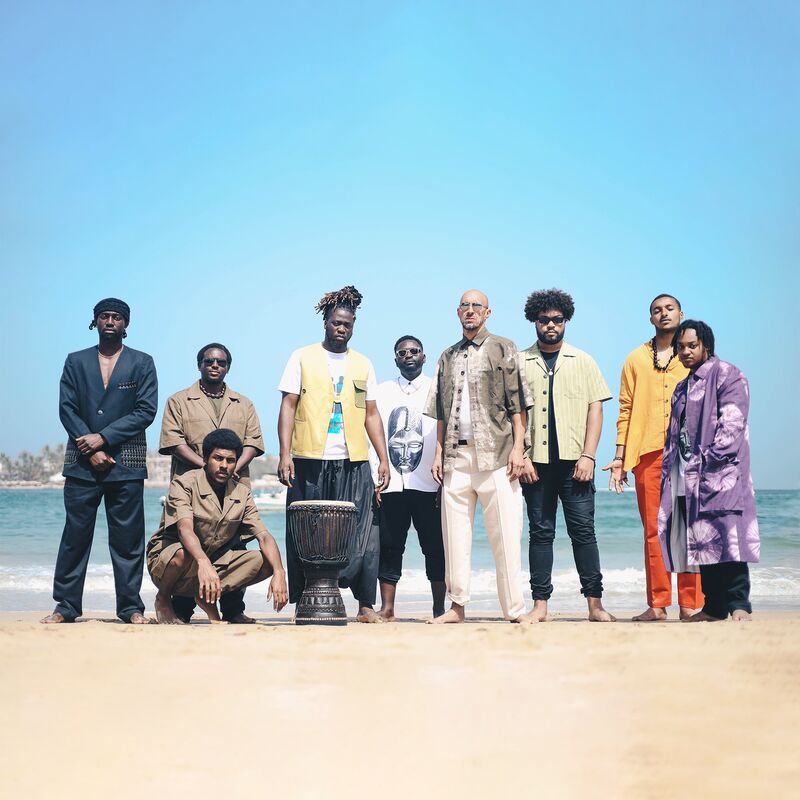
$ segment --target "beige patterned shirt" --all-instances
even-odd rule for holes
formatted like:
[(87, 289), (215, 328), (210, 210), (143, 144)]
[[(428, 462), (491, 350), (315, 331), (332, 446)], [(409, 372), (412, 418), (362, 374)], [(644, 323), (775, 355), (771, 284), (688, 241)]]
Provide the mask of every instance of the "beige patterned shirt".
[(459, 415), (465, 374), (468, 381), (470, 412), (479, 470), (494, 470), (506, 465), (513, 446), (511, 419), (513, 414), (523, 412), (532, 404), (522, 377), (517, 347), (508, 339), (494, 335), (484, 328), (472, 341), (465, 337), (442, 353), (439, 359), (424, 413), (446, 423), (443, 447), (443, 467), (445, 472), (452, 471), (461, 434), (459, 430)]

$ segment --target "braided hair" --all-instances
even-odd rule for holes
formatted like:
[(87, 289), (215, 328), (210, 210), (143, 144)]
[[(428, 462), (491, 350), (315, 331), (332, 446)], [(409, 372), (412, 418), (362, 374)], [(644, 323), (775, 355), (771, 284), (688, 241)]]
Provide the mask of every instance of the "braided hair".
[(315, 307), (316, 313), (323, 313), (323, 317), (326, 321), (331, 313), (337, 308), (343, 308), (355, 314), (363, 299), (362, 295), (353, 285), (343, 287), (341, 290), (326, 293)]

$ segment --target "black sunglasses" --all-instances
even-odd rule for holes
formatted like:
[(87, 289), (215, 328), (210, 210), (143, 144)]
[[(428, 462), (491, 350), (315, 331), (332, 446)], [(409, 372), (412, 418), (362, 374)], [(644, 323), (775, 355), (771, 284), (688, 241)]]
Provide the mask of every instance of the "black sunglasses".
[(402, 358), (406, 356), (407, 354), (412, 355), (416, 355), (422, 352), (421, 348), (409, 348), (407, 349), (400, 349), (396, 351), (396, 356)]
[(545, 316), (538, 316), (537, 321), (541, 326), (546, 326), (551, 322), (556, 325), (560, 325), (564, 323), (566, 317), (560, 315), (556, 316), (549, 317)]
[(223, 368), (227, 368), (228, 364), (228, 360), (224, 358), (204, 358), (202, 361), (203, 365), (209, 367), (216, 363)]

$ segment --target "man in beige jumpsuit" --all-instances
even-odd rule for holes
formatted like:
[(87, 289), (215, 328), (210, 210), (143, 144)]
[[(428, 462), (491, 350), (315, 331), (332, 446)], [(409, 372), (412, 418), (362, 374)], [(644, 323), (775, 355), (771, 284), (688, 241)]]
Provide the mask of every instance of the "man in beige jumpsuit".
[[(226, 382), (232, 361), (231, 353), (224, 344), (211, 343), (201, 348), (197, 355), (197, 363), (200, 379), (187, 388), (169, 397), (164, 410), (159, 448), (161, 455), (172, 455), (171, 477), (180, 476), (191, 470), (203, 468), (202, 447), (203, 438), (212, 431), (223, 427), (234, 431), (243, 443), (243, 449), (234, 471), (234, 478), (250, 486), (249, 463), (264, 452), (264, 444), (259, 420), (253, 404), (247, 397), (231, 389)], [(244, 590), (227, 593), (219, 603), (224, 621), (241, 624), (254, 622), (245, 613)], [(174, 603), (175, 611), (180, 618), (188, 622), (193, 612), (194, 602), (192, 598), (177, 597)], [(244, 547), (246, 539), (236, 547)]]

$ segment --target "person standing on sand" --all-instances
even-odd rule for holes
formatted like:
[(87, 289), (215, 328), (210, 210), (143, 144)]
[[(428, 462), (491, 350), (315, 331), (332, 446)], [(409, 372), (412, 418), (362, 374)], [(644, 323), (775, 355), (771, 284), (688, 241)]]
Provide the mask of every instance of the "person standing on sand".
[(422, 373), (426, 358), (421, 340), (413, 336), (403, 336), (395, 343), (393, 351), (399, 376), (378, 386), (376, 397), (386, 436), (390, 468), (390, 482), (381, 494), (380, 520), (381, 538), (379, 580), (382, 605), (379, 614), (388, 621), (394, 620), (394, 609), (397, 584), (402, 574), (402, 560), (409, 529), (413, 521), (425, 559), (426, 576), (430, 582), (433, 599), (433, 617), (443, 615), (446, 589), (444, 552), (438, 494), (439, 487), (430, 473), (436, 447), (436, 422), (422, 413), (432, 381)]
[[(350, 587), (359, 605), (358, 622), (382, 624), (385, 620), (374, 611), (379, 563), (380, 534), (373, 513), (373, 492), (380, 494), (388, 482), (388, 463), (383, 428), (375, 399), (377, 383), (371, 362), (363, 355), (348, 348), (362, 296), (352, 285), (324, 295), (315, 309), (323, 314), (324, 336), (322, 343), (306, 346), (292, 353), (277, 387), (282, 395), (278, 423), (280, 451), (278, 473), (280, 481), (287, 486), (287, 506), (296, 501), (329, 500), (354, 502), (357, 509), (356, 534), (348, 565), (340, 574), (339, 586)], [(290, 603), (298, 603), (304, 590), (305, 578), (291, 536), (286, 541)], [(378, 455), (378, 485), (374, 486), (369, 462), (367, 437)]]
[[(628, 484), (627, 472), (633, 470), (638, 506), (644, 531), (644, 560), (648, 609), (632, 619), (638, 622), (655, 622), (667, 620), (667, 609), (672, 603), (672, 574), (665, 568), (658, 536), (658, 516), (663, 449), (668, 427), (670, 403), (675, 387), (689, 373), (673, 352), (673, 337), (683, 317), (680, 302), (672, 295), (662, 294), (653, 299), (649, 307), (650, 321), (654, 328), (654, 337), (630, 353), (623, 366), (620, 385), (615, 458), (601, 469), (610, 472), (609, 489), (620, 495)], [(698, 574), (682, 573), (677, 576), (678, 600), (681, 620), (687, 618), (704, 603)]]
[(440, 357), (424, 413), (437, 420), (437, 446), (431, 471), (436, 482), (442, 486), (442, 523), (445, 549), (446, 583), (452, 606), (446, 613), (429, 621), (438, 624), (463, 622), (470, 597), (471, 550), (476, 502), (480, 500), (485, 526), (496, 564), (498, 593), (504, 618), (512, 622), (526, 622), (521, 570), (522, 495), (518, 478), (524, 468), (525, 409), (530, 406), (520, 372), (516, 347), (510, 340), (491, 334), (485, 326), (491, 312), (487, 295), (477, 290), (469, 290), (462, 295), (457, 310), (463, 333), (461, 340), (445, 350)]
[[(231, 353), (225, 345), (215, 342), (202, 347), (196, 356), (200, 379), (187, 388), (168, 397), (163, 416), (159, 448), (161, 455), (172, 455), (171, 478), (182, 475), (190, 470), (203, 468), (202, 443), (207, 434), (222, 427), (233, 430), (243, 443), (243, 450), (232, 476), (250, 488), (249, 463), (256, 457), (264, 453), (264, 444), (259, 420), (253, 404), (247, 397), (231, 389), (226, 382), (232, 363)], [(227, 592), (219, 601), (223, 620), (233, 624), (249, 624), (255, 621), (245, 614), (244, 589)], [(176, 597), (173, 603), (175, 613), (187, 623), (195, 610), (192, 597)], [(241, 541), (237, 549), (245, 549), (246, 542)]]
[(690, 375), (678, 384), (672, 399), (668, 433), (663, 457), (661, 503), (658, 520), (658, 529), (664, 560), (669, 570), (681, 573), (699, 569), (705, 598), (703, 608), (684, 622), (721, 621), (731, 616), (734, 621), (750, 621), (752, 609), (749, 598), (750, 585), (748, 562), (759, 562), (760, 542), (753, 483), (750, 471), (749, 436), (747, 420), (749, 409), (749, 384), (739, 368), (716, 357), (713, 330), (702, 321), (686, 320), (676, 330), (673, 341), (674, 351)]
[[(179, 597), (194, 598), (212, 622), (221, 622), (217, 604), (225, 595), (272, 577), (266, 599), (272, 599), (275, 611), (280, 611), (288, 601), (284, 569), (277, 544), (262, 522), (248, 485), (234, 478), (243, 450), (241, 439), (230, 429), (220, 428), (209, 433), (202, 442), (203, 469), (188, 470), (171, 481), (161, 524), (147, 545), (148, 570), (158, 590), (155, 601), (156, 616), (159, 624), (185, 624), (175, 611), (174, 602)], [(242, 549), (237, 546), (240, 540), (258, 539), (259, 551)]]
[(145, 430), (154, 420), (157, 409), (157, 373), (151, 356), (123, 345), (130, 319), (130, 307), (117, 297), (99, 301), (94, 308), (90, 330), (97, 328), (99, 342), (97, 346), (69, 354), (61, 377), (59, 406), (60, 418), (69, 436), (64, 459), (64, 501), (66, 516), (55, 569), (53, 596), (57, 607), (42, 622), (48, 624), (71, 622), (82, 615), (82, 597), (98, 507), (104, 499), (108, 526), (109, 546), (114, 574), (117, 616), (126, 623), (147, 624), (140, 593), (144, 560), (144, 526), (143, 483), (147, 475)]
[(553, 546), (558, 502), (560, 498), (583, 594), (587, 600), (590, 621), (614, 623), (615, 619), (602, 605), (602, 576), (594, 523), (595, 509), (595, 455), (603, 423), (603, 404), (612, 395), (596, 363), (587, 353), (564, 342), (565, 330), (575, 311), (571, 295), (557, 289), (533, 292), (525, 304), (525, 317), (536, 326), (537, 341), (521, 354), (526, 382), (534, 403), (529, 415), (530, 453), (520, 478), (530, 524), (529, 562), (531, 586), (534, 606), (528, 617), (535, 622), (546, 622), (548, 602), (552, 593)]

